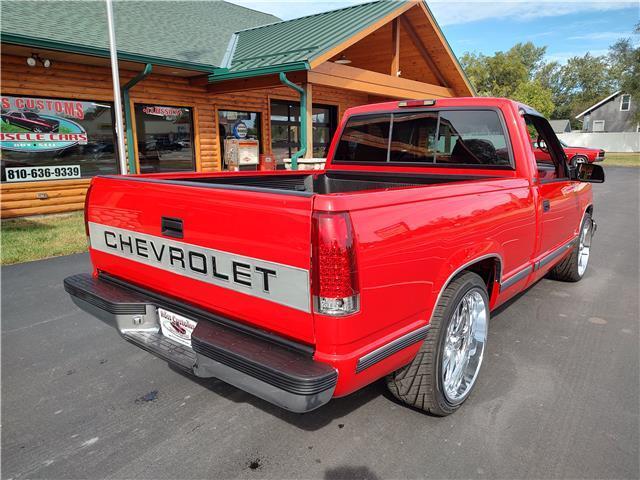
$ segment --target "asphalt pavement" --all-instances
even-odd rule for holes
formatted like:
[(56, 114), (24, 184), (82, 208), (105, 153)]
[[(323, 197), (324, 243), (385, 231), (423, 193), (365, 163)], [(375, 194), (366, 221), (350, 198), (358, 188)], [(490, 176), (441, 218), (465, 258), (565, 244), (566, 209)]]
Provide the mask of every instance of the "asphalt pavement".
[(640, 169), (607, 168), (607, 183), (595, 186), (595, 217), (599, 225), (588, 273), (581, 282), (573, 284), (544, 279), (492, 317), (487, 354), (477, 388), (460, 411), (449, 417), (439, 419), (399, 405), (386, 392), (382, 381), (306, 415), (289, 413), (216, 380), (196, 380), (169, 367), (167, 363), (120, 339), (116, 331), (76, 308), (62, 288), (63, 277), (90, 269), (87, 255), (75, 255), (2, 268), (2, 478), (185, 478), (351, 478), (372, 479), (401, 478), (639, 478), (639, 464), (639, 205)]

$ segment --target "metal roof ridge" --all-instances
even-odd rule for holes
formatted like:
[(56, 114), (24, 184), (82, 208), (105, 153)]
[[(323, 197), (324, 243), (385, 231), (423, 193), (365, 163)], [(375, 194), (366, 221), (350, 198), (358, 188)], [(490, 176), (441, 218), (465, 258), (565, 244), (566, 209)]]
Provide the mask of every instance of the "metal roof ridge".
[(361, 7), (365, 5), (370, 5), (378, 3), (394, 3), (403, 4), (408, 0), (374, 0), (372, 1), (366, 2), (326, 11), (294, 18), (293, 19), (283, 20), (245, 29), (239, 30), (234, 33), (238, 34), (244, 32), (256, 30), (268, 27), (275, 25), (283, 24), (296, 21), (307, 18), (324, 15), (331, 13), (357, 8)]

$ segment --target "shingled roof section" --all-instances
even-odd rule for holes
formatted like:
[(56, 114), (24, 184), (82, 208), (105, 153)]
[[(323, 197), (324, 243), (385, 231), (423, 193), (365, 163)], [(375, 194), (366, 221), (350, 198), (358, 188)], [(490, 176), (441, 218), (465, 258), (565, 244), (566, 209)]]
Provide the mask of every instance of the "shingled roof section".
[[(173, 1), (151, 0), (114, 1), (117, 46), (119, 52), (157, 59), (164, 59), (211, 70), (221, 65), (230, 38), (236, 31), (280, 21), (278, 17), (219, 0), (183, 0)], [(43, 46), (65, 44), (69, 45), (68, 51), (105, 51), (108, 56), (108, 38), (105, 2), (97, 1), (55, 1), (1, 0), (2, 18), (0, 29), (3, 42), (29, 44), (37, 44), (41, 41)]]
[(366, 3), (253, 28), (246, 29), (236, 32), (229, 45), (228, 53), (222, 66), (225, 70), (218, 71), (212, 78), (242, 72), (289, 64), (303, 64), (335, 47), (375, 22), (406, 5), (407, 1), (387, 0), (380, 0), (374, 2)]

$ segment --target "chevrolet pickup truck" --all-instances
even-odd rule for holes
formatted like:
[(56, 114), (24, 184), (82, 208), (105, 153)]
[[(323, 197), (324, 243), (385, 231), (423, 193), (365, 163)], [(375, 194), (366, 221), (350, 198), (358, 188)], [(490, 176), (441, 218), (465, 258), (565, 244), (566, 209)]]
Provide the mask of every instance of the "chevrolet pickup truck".
[[(79, 307), (116, 327), (125, 339), (196, 376), (215, 377), (290, 411), (307, 412), (383, 378), (394, 396), (404, 403), (442, 417), (456, 411), (474, 388), (486, 351), (490, 312), (546, 275), (565, 281), (579, 281), (586, 273), (595, 227), (591, 183), (605, 181), (601, 165), (583, 163), (572, 169), (549, 123), (532, 108), (506, 99), (461, 98), (391, 102), (348, 109), (330, 147), (325, 170), (222, 173), (184, 173), (94, 177), (87, 195), (85, 218), (93, 271), (65, 278), (64, 287)], [(536, 159), (531, 138), (544, 147)]]

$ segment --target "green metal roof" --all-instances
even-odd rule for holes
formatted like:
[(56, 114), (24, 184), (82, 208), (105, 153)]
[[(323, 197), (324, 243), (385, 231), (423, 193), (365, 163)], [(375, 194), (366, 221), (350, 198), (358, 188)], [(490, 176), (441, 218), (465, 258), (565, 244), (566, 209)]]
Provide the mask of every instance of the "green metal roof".
[[(120, 57), (126, 60), (148, 62), (211, 72), (222, 63), (230, 39), (235, 31), (279, 21), (277, 17), (223, 1), (209, 0), (190, 1), (186, 0), (170, 1), (156, 0), (129, 0), (114, 2), (117, 45)], [(1, 0), (2, 18), (0, 30), (3, 42), (108, 57), (108, 35), (105, 3), (101, 1), (55, 1)]]
[(210, 80), (215, 81), (243, 76), (250, 73), (254, 76), (256, 71), (267, 72), (271, 70), (281, 71), (281, 66), (288, 66), (290, 70), (299, 70), (307, 68), (310, 61), (345, 41), (370, 25), (405, 5), (407, 1), (381, 0), (374, 2), (356, 5), (340, 9), (239, 31), (232, 38), (221, 69), (215, 71)]

